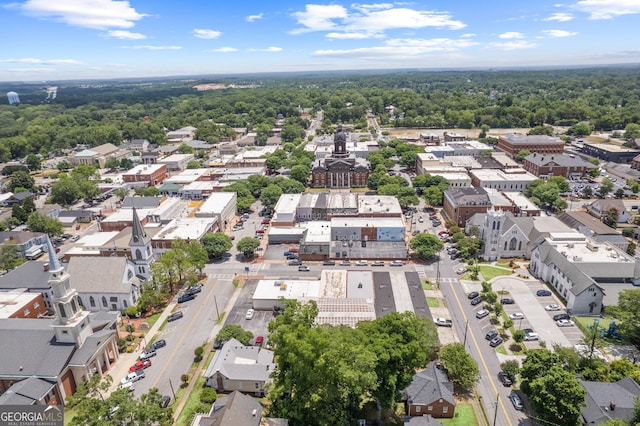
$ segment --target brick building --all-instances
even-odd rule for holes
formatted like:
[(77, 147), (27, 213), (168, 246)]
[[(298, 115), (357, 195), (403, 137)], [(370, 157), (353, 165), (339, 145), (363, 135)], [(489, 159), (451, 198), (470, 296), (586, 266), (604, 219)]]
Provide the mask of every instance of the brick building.
[(146, 186), (153, 186), (161, 184), (165, 179), (167, 172), (167, 167), (163, 164), (142, 164), (144, 165), (139, 165), (128, 171), (122, 175), (124, 182), (132, 184), (146, 184)]
[(572, 155), (541, 155), (537, 153), (532, 153), (524, 159), (523, 166), (525, 170), (538, 177), (562, 176), (568, 179), (582, 179), (588, 177), (589, 171), (597, 166), (586, 161), (579, 157)]
[(497, 149), (504, 152), (513, 157), (522, 150), (527, 150), (531, 152), (546, 155), (558, 155), (563, 154), (565, 143), (560, 139), (555, 137), (543, 135), (528, 135), (509, 134), (499, 137), (498, 142)]
[(318, 160), (318, 163), (312, 169), (312, 187), (341, 188), (366, 187), (368, 182), (369, 168), (366, 161), (356, 157), (346, 149), (346, 136), (340, 124), (334, 138), (334, 149), (331, 155), (323, 160)]
[(464, 228), (466, 223), (471, 217), (477, 213), (484, 213), (495, 204), (499, 206), (500, 209), (513, 212), (515, 206), (503, 197), (494, 189), (472, 188), (459, 188), (447, 189), (444, 193), (442, 215), (446, 221), (453, 221), (459, 226)]

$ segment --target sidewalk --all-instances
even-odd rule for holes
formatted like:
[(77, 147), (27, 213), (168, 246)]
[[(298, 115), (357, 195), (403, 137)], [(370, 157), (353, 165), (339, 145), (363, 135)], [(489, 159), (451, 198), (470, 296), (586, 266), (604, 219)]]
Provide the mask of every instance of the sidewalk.
[[(204, 365), (210, 354), (213, 350), (213, 346), (211, 343), (225, 323), (228, 315), (225, 315), (225, 319), (221, 322), (215, 324), (212, 330), (201, 361), (198, 367), (194, 372), (182, 398), (177, 405), (174, 406), (174, 421), (178, 419), (198, 379), (209, 365)], [(243, 286), (238, 286), (226, 305), (224, 306), (223, 311), (228, 314), (235, 304), (242, 290)]]

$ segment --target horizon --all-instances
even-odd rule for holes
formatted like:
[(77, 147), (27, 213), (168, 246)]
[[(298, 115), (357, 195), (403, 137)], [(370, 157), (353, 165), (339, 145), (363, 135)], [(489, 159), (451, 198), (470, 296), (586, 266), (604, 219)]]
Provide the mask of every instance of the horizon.
[(0, 54), (0, 82), (21, 82), (170, 78), (182, 76), (224, 76), (280, 73), (434, 71), (520, 69), (557, 69), (631, 65), (640, 63), (640, 49), (634, 44), (640, 35), (636, 22), (640, 11), (640, 2), (632, 0), (577, 0), (564, 4), (536, 1), (520, 2), (496, 1), (485, 4), (467, 0), (452, 3), (439, 0), (428, 2), (364, 4), (286, 1), (272, 4), (251, 0), (237, 4), (210, 4), (204, 1), (190, 0), (178, 4), (139, 0), (122, 1), (116, 0), (18, 0), (0, 6), (4, 19), (0, 34), (8, 41)]

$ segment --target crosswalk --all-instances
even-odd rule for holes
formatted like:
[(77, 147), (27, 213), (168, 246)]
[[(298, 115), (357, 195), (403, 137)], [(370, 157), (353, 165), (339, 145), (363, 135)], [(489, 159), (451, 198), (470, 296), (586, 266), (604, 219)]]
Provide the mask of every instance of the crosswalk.
[(209, 274), (207, 275), (211, 278), (224, 279), (230, 279), (234, 277), (234, 275), (232, 274)]

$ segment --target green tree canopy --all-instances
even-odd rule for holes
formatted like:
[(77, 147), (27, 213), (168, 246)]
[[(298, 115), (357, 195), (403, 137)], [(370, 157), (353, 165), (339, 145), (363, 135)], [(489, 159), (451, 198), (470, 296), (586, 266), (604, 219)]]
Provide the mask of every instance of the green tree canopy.
[(435, 235), (428, 233), (419, 233), (410, 240), (410, 247), (420, 259), (427, 260), (431, 260), (444, 246), (443, 242)]
[(33, 191), (35, 186), (35, 179), (26, 172), (21, 170), (19, 170), (12, 174), (7, 184), (7, 189), (15, 193), (18, 188), (22, 188), (27, 191)]
[(545, 369), (544, 373), (529, 382), (529, 399), (536, 412), (537, 416), (550, 423), (571, 426), (579, 424), (580, 409), (585, 405), (586, 392), (582, 387), (576, 378), (575, 373), (568, 371), (561, 365), (554, 365)]
[(252, 257), (256, 249), (260, 246), (260, 242), (258, 239), (250, 237), (245, 237), (238, 241), (236, 245), (237, 250), (241, 252), (248, 257)]
[(216, 232), (214, 233), (207, 233), (202, 237), (201, 242), (205, 250), (207, 251), (209, 258), (219, 258), (225, 253), (229, 251), (233, 245), (230, 237), (222, 232)]
[(50, 237), (57, 236), (62, 234), (64, 229), (62, 223), (58, 219), (47, 216), (37, 211), (31, 213), (28, 217), (27, 221), (27, 225), (30, 230), (34, 232), (40, 232), (48, 234)]
[(441, 348), (439, 356), (442, 363), (447, 370), (450, 380), (456, 385), (463, 389), (469, 389), (479, 380), (480, 376), (479, 369), (477, 364), (461, 343), (452, 343), (446, 345)]
[(216, 337), (216, 341), (217, 340), (224, 342), (228, 341), (232, 338), (234, 338), (242, 343), (242, 344), (247, 345), (253, 337), (253, 332), (244, 329), (239, 325), (227, 324), (221, 328)]
[(260, 200), (264, 206), (266, 206), (272, 209), (274, 208), (281, 195), (284, 193), (281, 187), (275, 184), (271, 184), (262, 190), (260, 197)]

